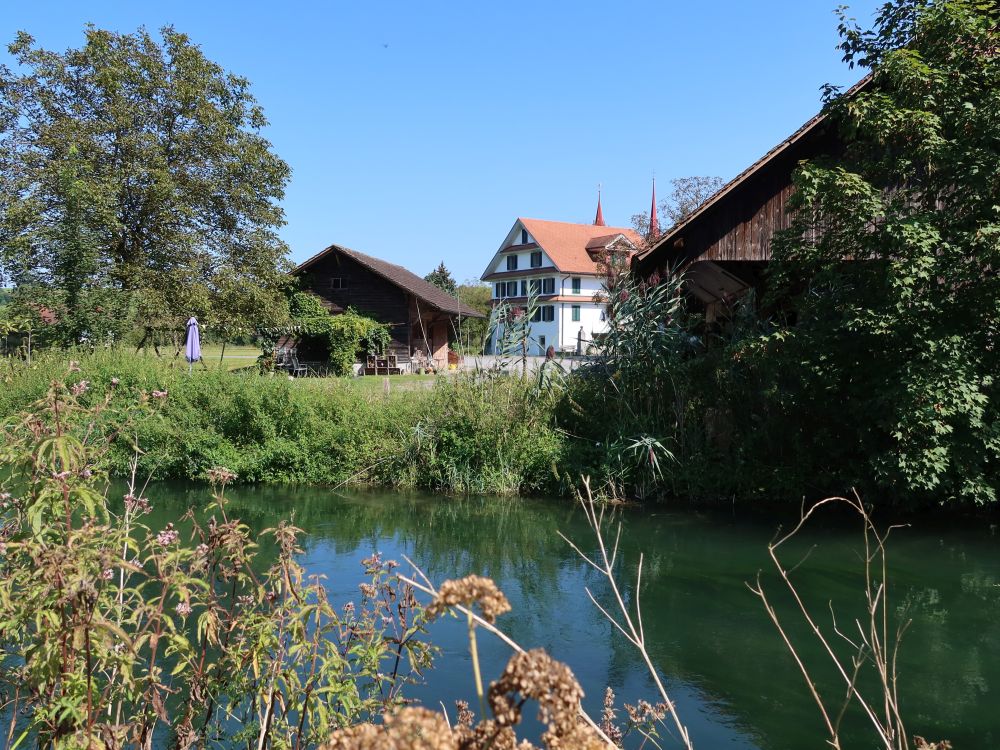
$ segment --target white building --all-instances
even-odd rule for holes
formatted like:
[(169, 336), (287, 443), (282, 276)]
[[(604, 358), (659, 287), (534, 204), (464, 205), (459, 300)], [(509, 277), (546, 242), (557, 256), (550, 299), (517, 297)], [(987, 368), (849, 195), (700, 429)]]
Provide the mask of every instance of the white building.
[[(532, 319), (528, 354), (543, 355), (549, 346), (560, 352), (584, 351), (602, 333), (607, 330), (606, 307), (603, 297), (607, 258), (621, 264), (642, 246), (642, 238), (632, 229), (605, 226), (599, 202), (595, 224), (581, 224), (522, 218), (517, 219), (481, 277), (483, 281), (491, 283), (493, 305), (507, 304), (511, 310), (526, 309), (533, 289), (537, 295), (537, 306)], [(490, 343), (490, 351), (495, 353), (502, 331), (496, 331)]]

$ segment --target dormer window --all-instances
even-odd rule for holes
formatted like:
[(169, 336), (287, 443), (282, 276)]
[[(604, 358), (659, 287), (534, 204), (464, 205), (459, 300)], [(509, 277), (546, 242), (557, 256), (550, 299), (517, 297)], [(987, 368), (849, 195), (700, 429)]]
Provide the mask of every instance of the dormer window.
[(518, 266), (518, 259), (517, 255), (509, 255), (506, 260), (506, 270), (509, 271), (517, 270)]
[(522, 228), (521, 231), (521, 240), (520, 244), (529, 244), (529, 237), (528, 233), (526, 229)]

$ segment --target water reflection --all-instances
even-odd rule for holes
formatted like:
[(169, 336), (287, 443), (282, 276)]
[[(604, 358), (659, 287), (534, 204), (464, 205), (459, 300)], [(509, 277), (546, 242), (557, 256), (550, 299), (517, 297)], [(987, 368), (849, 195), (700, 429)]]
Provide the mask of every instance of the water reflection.
[[(233, 510), (257, 533), (294, 513), (294, 523), (306, 531), (304, 562), (311, 572), (323, 574), (336, 600), (356, 599), (361, 559), (376, 549), (389, 557), (411, 556), (434, 581), (476, 572), (495, 578), (515, 607), (499, 624), (524, 646), (542, 646), (572, 667), (587, 692), (587, 708), (597, 714), (606, 684), (627, 702), (654, 692), (635, 654), (585, 598), (585, 586), (602, 596), (601, 580), (559, 538), (556, 531), (589, 543), (584, 514), (565, 501), (458, 498), (379, 492), (338, 493), (318, 488), (238, 488), (231, 493)], [(737, 524), (727, 515), (633, 510), (623, 513), (622, 555), (632, 570), (641, 549), (646, 555), (642, 601), (648, 639), (697, 746), (789, 750), (822, 745), (822, 725), (796, 668), (747, 585), (762, 568), (780, 609), (791, 613), (790, 604), (767, 572), (766, 546), (781, 519), (742, 519)], [(936, 529), (918, 526), (895, 533), (891, 545), (892, 600), (898, 614), (912, 618), (900, 662), (903, 704), (913, 732), (954, 741), (955, 747), (990, 747), (1000, 738), (990, 690), (1000, 683), (1000, 552), (997, 537), (973, 528)], [(797, 572), (801, 590), (822, 620), (832, 600), (842, 623), (862, 614), (856, 528), (835, 526), (814, 531), (797, 546), (801, 554), (816, 545), (807, 564)], [(434, 625), (433, 636), (444, 652), (419, 697), (430, 705), (455, 696), (473, 697), (463, 627), (448, 620)], [(150, 490), (162, 523), (181, 506), (206, 504), (205, 488), (162, 484)], [(510, 654), (502, 644), (484, 638), (484, 673), (497, 675)], [(867, 747), (864, 719), (858, 712), (847, 717), (846, 747)], [(827, 667), (815, 671), (823, 690), (837, 696), (843, 690)], [(806, 657), (822, 664), (822, 655), (796, 627)]]

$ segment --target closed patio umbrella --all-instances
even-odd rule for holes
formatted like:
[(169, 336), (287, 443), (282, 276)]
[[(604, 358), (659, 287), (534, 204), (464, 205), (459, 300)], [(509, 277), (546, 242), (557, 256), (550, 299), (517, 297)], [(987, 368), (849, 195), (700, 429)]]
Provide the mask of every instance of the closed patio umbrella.
[(186, 350), (186, 358), (189, 364), (189, 374), (191, 373), (194, 362), (201, 359), (200, 337), (197, 318), (192, 317), (187, 321)]

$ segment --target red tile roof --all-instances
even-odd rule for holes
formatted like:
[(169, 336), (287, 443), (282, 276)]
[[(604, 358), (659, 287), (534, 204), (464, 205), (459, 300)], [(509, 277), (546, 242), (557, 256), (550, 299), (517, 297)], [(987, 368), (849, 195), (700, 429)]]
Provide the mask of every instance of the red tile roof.
[[(598, 274), (600, 272), (588, 249), (595, 249), (593, 241), (599, 238), (608, 238), (608, 243), (621, 234), (638, 249), (643, 246), (643, 240), (633, 229), (532, 219), (520, 218), (519, 220), (545, 252), (559, 271), (566, 273)], [(606, 243), (599, 248), (606, 247)]]

